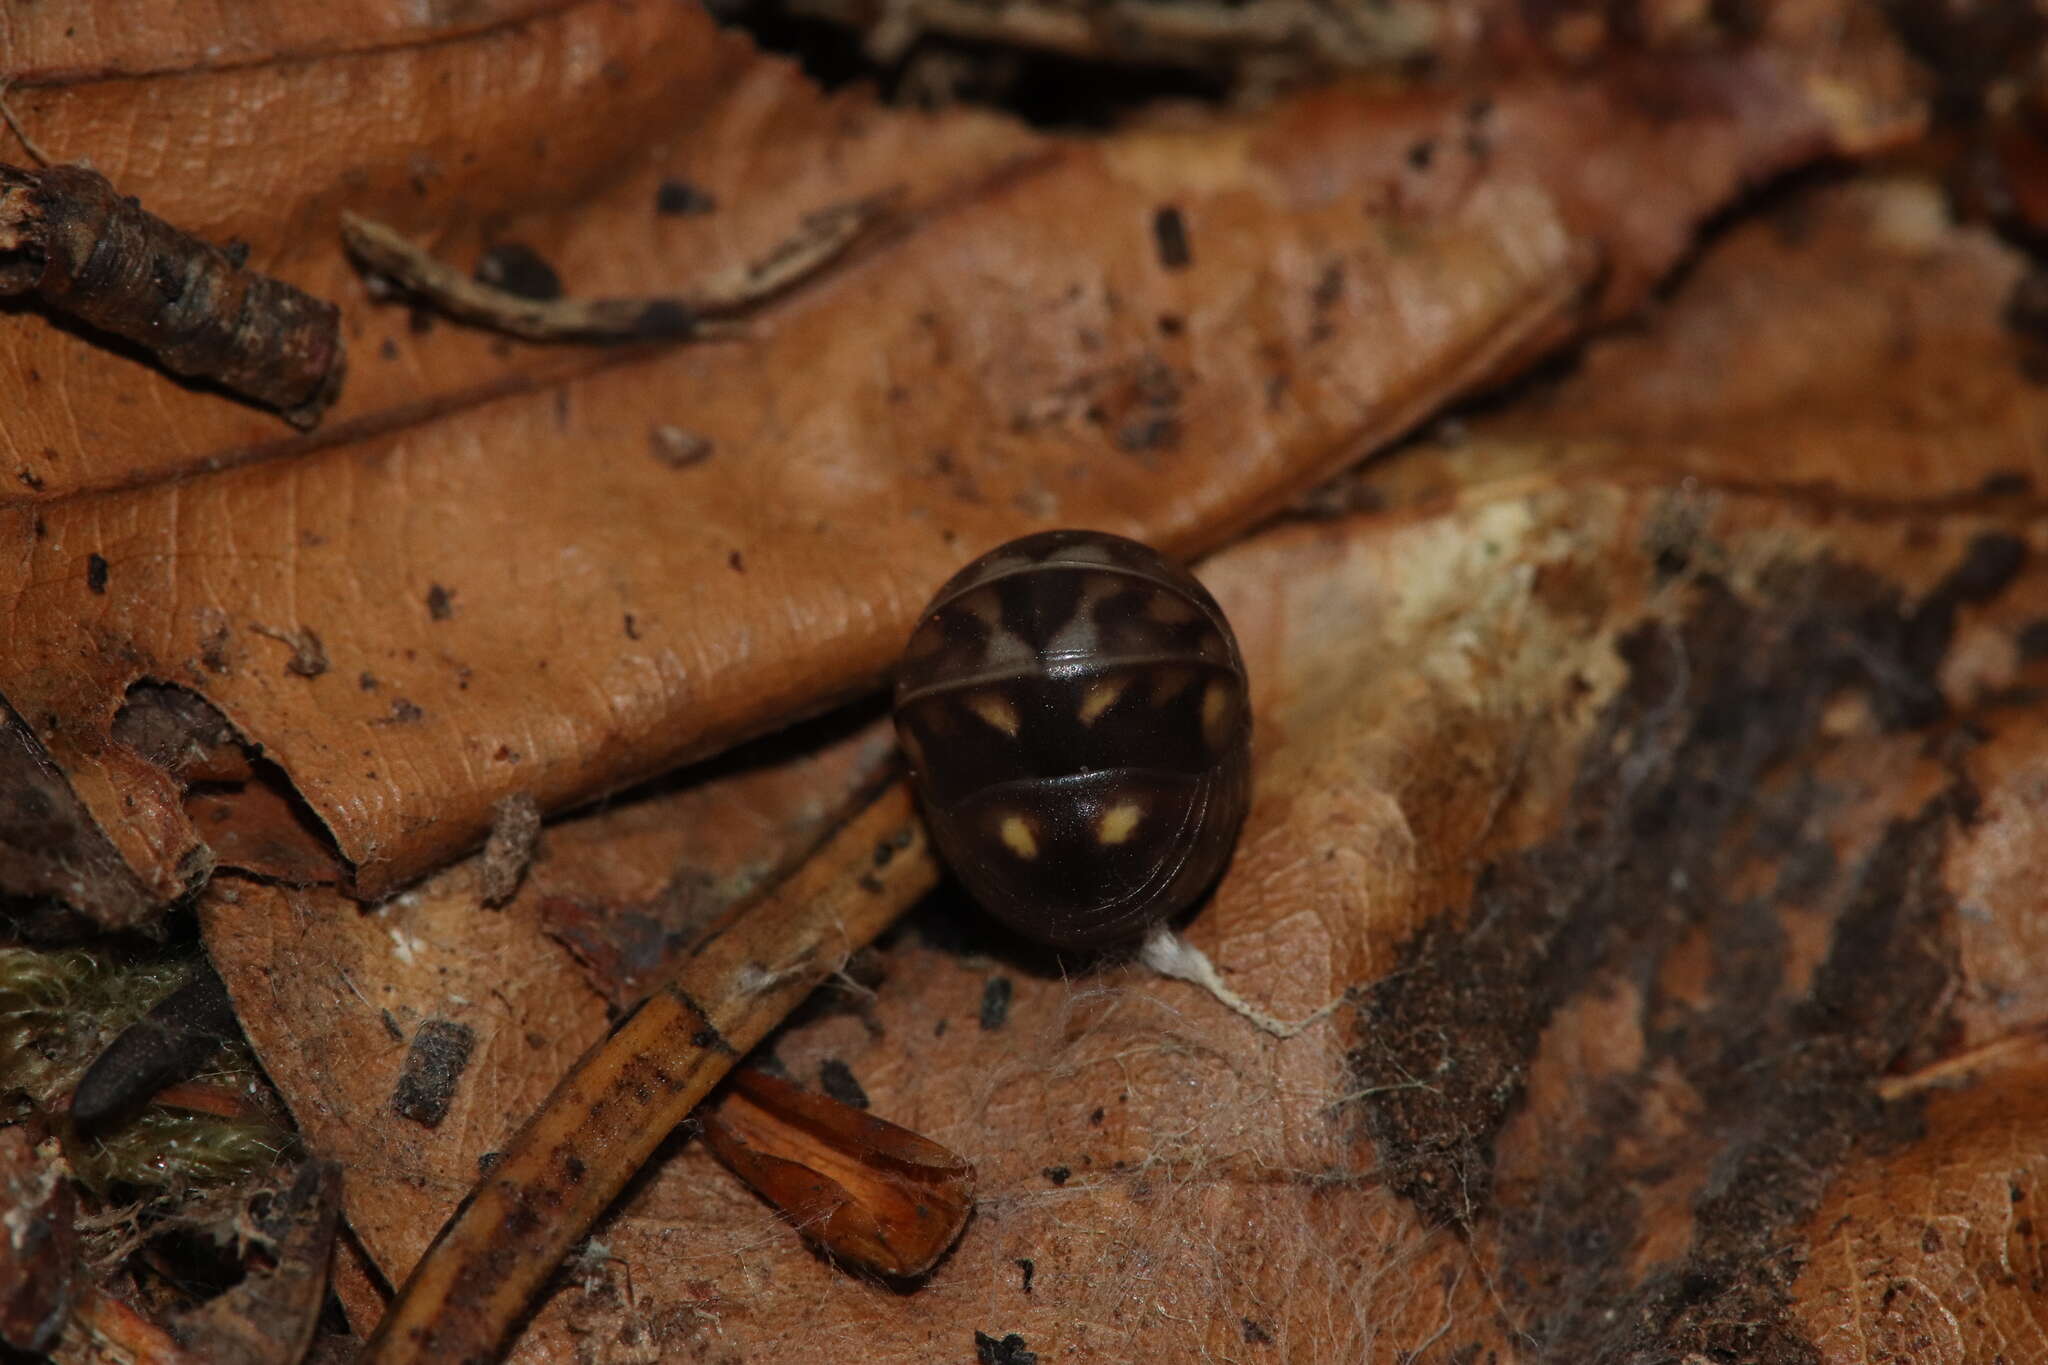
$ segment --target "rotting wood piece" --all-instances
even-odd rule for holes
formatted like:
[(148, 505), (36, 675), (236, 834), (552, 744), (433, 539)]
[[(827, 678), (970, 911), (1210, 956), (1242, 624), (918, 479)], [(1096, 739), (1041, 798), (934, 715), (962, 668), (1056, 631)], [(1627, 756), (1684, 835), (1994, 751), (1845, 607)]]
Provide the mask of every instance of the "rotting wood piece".
[(303, 1359), (325, 1303), (331, 1256), (339, 1225), (341, 1168), (336, 1163), (316, 1161), (300, 1166), (289, 1186), (277, 1191), (254, 1220), (256, 1230), (269, 1247), (273, 1264), (266, 1270), (249, 1274), (240, 1283), (172, 1323), (176, 1336), (196, 1358), (214, 1365), (290, 1365)]
[(810, 1092), (750, 1066), (734, 1073), (728, 1094), (702, 1118), (704, 1140), (712, 1153), (832, 1258), (896, 1278), (924, 1275), (956, 1241), (972, 1212), (975, 1172), (970, 1162), (928, 1138), (827, 1096)]
[[(511, 1327), (566, 1253), (674, 1128), (740, 1059), (855, 950), (869, 942), (937, 881), (939, 872), (906, 784), (893, 780), (836, 831), (810, 860), (764, 898), (721, 917), (684, 955), (676, 975), (633, 1010), (567, 1075), (457, 1210), (412, 1273), (365, 1351), (364, 1365), (495, 1360)], [(883, 845), (897, 850), (882, 864), (873, 855)]]
[(25, 904), (42, 897), (61, 905), (88, 907), (100, 924), (128, 928), (150, 917), (158, 905), (77, 796), (31, 725), (0, 699), (0, 887)]
[(438, 260), (388, 226), (354, 214), (343, 214), (343, 241), (352, 255), (368, 270), (458, 320), (534, 341), (617, 342), (703, 338), (723, 333), (719, 320), (743, 312), (794, 286), (834, 261), (880, 218), (890, 196), (884, 195), (829, 207), (807, 215), (796, 232), (775, 245), (758, 260), (715, 277), (690, 294), (672, 297), (596, 299), (536, 297), (475, 279)]
[(142, 347), (174, 374), (205, 380), (278, 411), (297, 427), (313, 428), (339, 392), (346, 366), (338, 307), (272, 278), (243, 269), (236, 256), (151, 215), (95, 171), (73, 164), (30, 170), (0, 162), (0, 296), (32, 294), (51, 309)]
[(304, 1358), (326, 1300), (328, 1269), (339, 1225), (340, 1166), (329, 1162), (309, 1162), (297, 1169), (287, 1186), (267, 1190), (267, 1205), (251, 1215), (248, 1227), (271, 1261), (207, 1303), (161, 1325), (130, 1304), (97, 1287), (85, 1285), (66, 1331), (49, 1355), (54, 1365), (294, 1365)]
[(0, 1233), (0, 1342), (18, 1351), (36, 1352), (48, 1349), (71, 1316), (76, 1279), (78, 1243), (74, 1226), (75, 1202), (71, 1184), (61, 1161), (40, 1157), (20, 1125), (0, 1130), (0, 1206), (5, 1208), (4, 1233)]

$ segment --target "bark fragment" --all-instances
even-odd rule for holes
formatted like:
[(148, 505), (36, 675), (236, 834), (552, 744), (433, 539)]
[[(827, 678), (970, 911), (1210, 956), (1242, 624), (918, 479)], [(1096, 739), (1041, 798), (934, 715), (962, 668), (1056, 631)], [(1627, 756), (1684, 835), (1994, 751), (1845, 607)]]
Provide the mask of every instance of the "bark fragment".
[(48, 307), (147, 350), (174, 374), (210, 381), (272, 409), (300, 428), (313, 428), (338, 393), (346, 369), (337, 307), (277, 280), (243, 269), (229, 254), (144, 211), (135, 200), (122, 197), (103, 175), (81, 166), (63, 165), (31, 170), (0, 163), (0, 295), (32, 294)]
[(73, 1225), (76, 1204), (63, 1162), (38, 1155), (21, 1125), (0, 1129), (0, 1210), (4, 1210), (4, 1235), (0, 1235), (0, 1342), (22, 1352), (40, 1352), (52, 1345), (70, 1317), (77, 1277), (77, 1240)]
[(527, 793), (516, 793), (501, 800), (482, 855), (481, 896), (484, 906), (500, 907), (516, 893), (537, 853), (542, 821), (538, 803)]
[(450, 1020), (437, 1018), (424, 1021), (413, 1036), (403, 1071), (392, 1098), (392, 1109), (401, 1116), (430, 1127), (437, 1126), (447, 1114), (457, 1084), (467, 1066), (474, 1043), (474, 1030)]
[(811, 1093), (753, 1067), (735, 1071), (727, 1096), (703, 1115), (703, 1133), (710, 1150), (809, 1239), (834, 1258), (891, 1277), (914, 1277), (926, 1273), (957, 1239), (973, 1209), (974, 1172), (971, 1163), (929, 1139), (832, 1098)]

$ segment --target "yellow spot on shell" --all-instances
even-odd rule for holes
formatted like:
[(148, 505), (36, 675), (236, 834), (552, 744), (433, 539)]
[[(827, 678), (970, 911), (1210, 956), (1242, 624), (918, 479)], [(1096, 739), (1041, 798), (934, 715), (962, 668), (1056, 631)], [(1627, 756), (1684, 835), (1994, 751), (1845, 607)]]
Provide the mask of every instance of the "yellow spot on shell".
[(1019, 718), (1015, 708), (1006, 696), (994, 691), (981, 691), (970, 695), (966, 700), (967, 707), (977, 716), (991, 726), (1014, 738), (1019, 732)]
[(1126, 800), (1109, 807), (1100, 817), (1097, 823), (1096, 832), (1099, 842), (1105, 845), (1119, 845), (1129, 838), (1143, 818), (1144, 810), (1141, 804), (1135, 801)]
[(1163, 667), (1155, 674), (1150, 696), (1150, 703), (1156, 707), (1163, 707), (1181, 693), (1193, 679), (1193, 670), (1182, 667)]
[(1198, 613), (1194, 605), (1176, 593), (1161, 590), (1152, 592), (1145, 606), (1145, 614), (1153, 620), (1166, 625), (1182, 624), (1195, 618)]
[(1120, 698), (1128, 685), (1128, 674), (1101, 679), (1091, 684), (1084, 696), (1078, 711), (1078, 716), (1083, 725), (1092, 726), (1098, 718)]
[(1037, 840), (1030, 824), (1023, 816), (1011, 814), (1003, 817), (999, 825), (999, 834), (1003, 844), (1021, 859), (1034, 859), (1038, 852)]
[(1000, 629), (1000, 601), (992, 588), (982, 588), (959, 599), (956, 605), (958, 609), (977, 619), (985, 626), (992, 630)]
[(1211, 750), (1221, 750), (1230, 736), (1231, 726), (1236, 714), (1236, 699), (1234, 686), (1219, 678), (1209, 683), (1202, 698), (1202, 723), (1204, 740)]
[(1065, 546), (1055, 552), (1047, 558), (1070, 563), (1115, 563), (1115, 556), (1109, 547), (1100, 543), (1084, 541)]

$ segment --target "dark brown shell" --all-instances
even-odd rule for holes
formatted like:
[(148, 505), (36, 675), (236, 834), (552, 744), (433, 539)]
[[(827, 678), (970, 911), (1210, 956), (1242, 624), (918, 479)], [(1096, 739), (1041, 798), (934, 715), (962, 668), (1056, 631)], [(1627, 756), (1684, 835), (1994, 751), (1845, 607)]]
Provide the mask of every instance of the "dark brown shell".
[(1217, 603), (1190, 575), (1138, 542), (1098, 531), (1042, 532), (1010, 542), (974, 560), (941, 588), (920, 618), (897, 674), (895, 720), (937, 848), (983, 907), (1031, 938), (1062, 947), (1092, 947), (1127, 939), (1190, 906), (1226, 863), (1249, 802), (1250, 724), (1244, 669), (1234, 636)]

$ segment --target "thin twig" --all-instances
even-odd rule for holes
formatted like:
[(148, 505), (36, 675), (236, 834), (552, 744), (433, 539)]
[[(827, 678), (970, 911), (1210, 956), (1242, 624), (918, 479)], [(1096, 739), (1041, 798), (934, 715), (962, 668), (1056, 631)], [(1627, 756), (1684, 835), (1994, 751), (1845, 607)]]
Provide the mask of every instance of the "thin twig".
[(27, 132), (19, 121), (6, 99), (6, 94), (15, 79), (11, 77), (0, 77), (0, 117), (32, 159), (40, 166), (45, 167), (52, 165), (53, 161)]
[(343, 213), (343, 242), (360, 264), (455, 319), (530, 340), (605, 342), (709, 337), (733, 332), (717, 321), (748, 310), (805, 280), (836, 259), (880, 217), (889, 196), (879, 196), (821, 210), (806, 217), (797, 232), (756, 261), (713, 277), (692, 294), (677, 297), (601, 299), (533, 299), (477, 280), (435, 258), (390, 227), (354, 214)]
[(282, 282), (243, 268), (240, 255), (204, 241), (147, 211), (94, 170), (71, 163), (30, 170), (0, 162), (0, 295), (31, 295), (51, 309), (146, 348), (171, 373), (202, 379), (275, 409), (302, 429), (315, 426), (338, 392), (347, 366), (337, 307)]
[(893, 781), (843, 825), (787, 881), (756, 903), (727, 914), (689, 949), (673, 978), (638, 1006), (568, 1074), (447, 1223), (410, 1276), (362, 1356), (363, 1365), (423, 1365), (427, 1362), (494, 1359), (536, 1292), (653, 1151), (736, 1063), (855, 950), (869, 942), (937, 881), (938, 870), (904, 782)]

